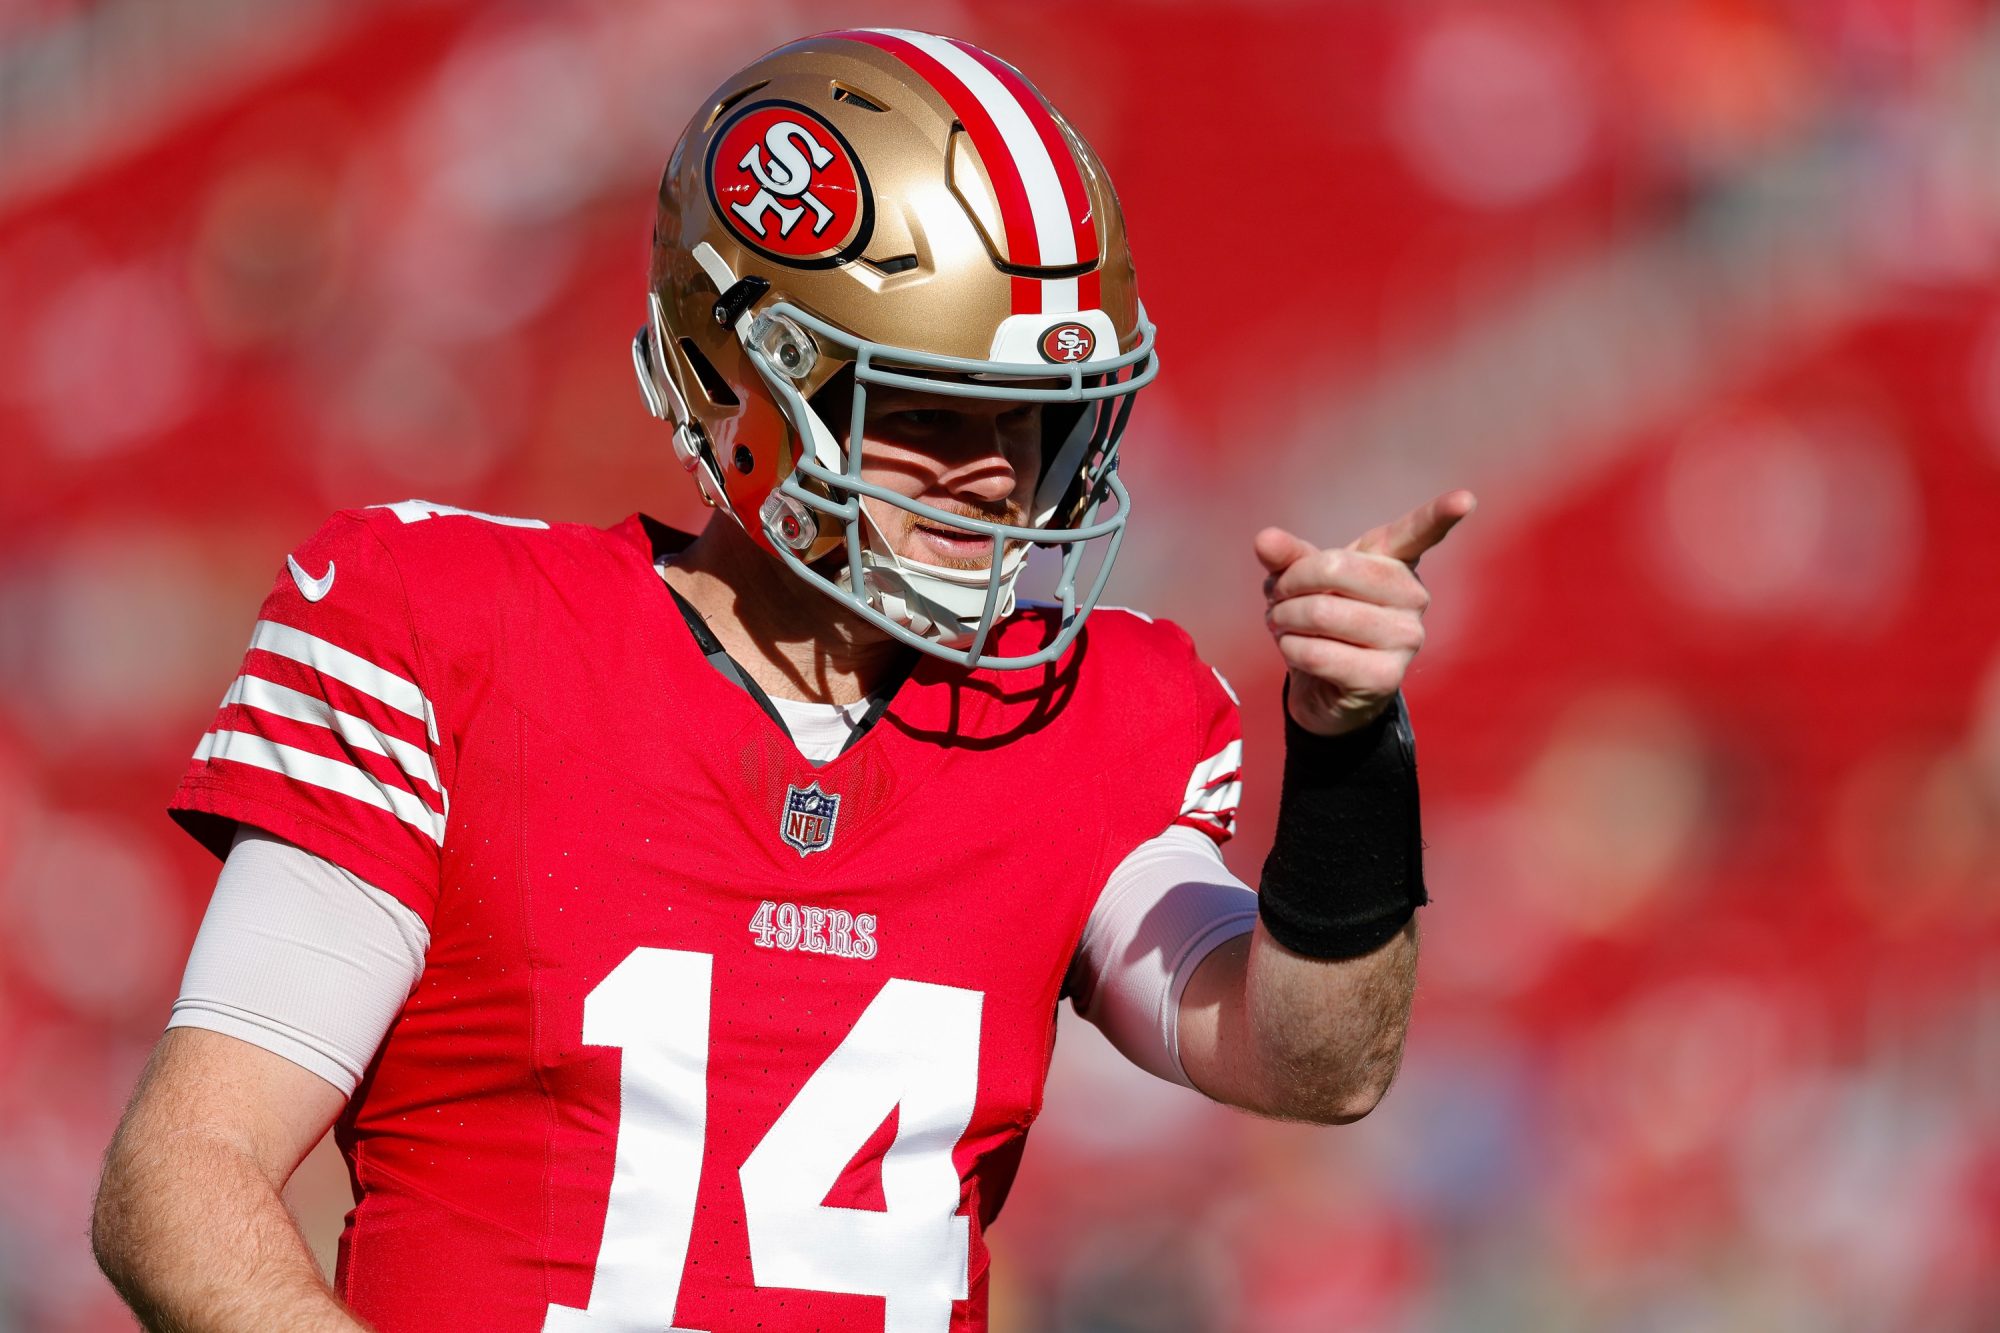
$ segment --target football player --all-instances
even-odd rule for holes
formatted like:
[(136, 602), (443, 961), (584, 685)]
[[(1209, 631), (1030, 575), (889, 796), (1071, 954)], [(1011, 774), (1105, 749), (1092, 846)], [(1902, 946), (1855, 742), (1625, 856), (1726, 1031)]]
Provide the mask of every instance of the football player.
[[(1324, 1123), (1365, 1115), (1397, 1068), (1411, 996), (1421, 884), (1414, 763), (1398, 693), (1428, 600), (1411, 567), (1472, 505), (1457, 491), (1343, 548), (1320, 549), (1276, 528), (1257, 536), (1271, 633), (1290, 670), (1280, 829), (1256, 893), (1224, 869), (1242, 768), (1236, 698), (1175, 626), (1094, 605), (1129, 512), (1116, 462), (1134, 396), (1158, 370), (1117, 199), (1094, 152), (1013, 67), (960, 40), (871, 29), (816, 35), (757, 60), (701, 105), (659, 189), (647, 322), (633, 345), (640, 386), (715, 515), (697, 538), (638, 517), (601, 531), (409, 501), (339, 514), (285, 560), (238, 675), (173, 799), (175, 817), (226, 859), (169, 1025), (110, 1152), (93, 1231), (103, 1266), (149, 1327), (198, 1330), (983, 1329), (992, 1224), (1038, 1110), (1063, 997), (1143, 1068), (1240, 1108)], [(279, 1198), (286, 1177), (331, 1124), (356, 1188), (330, 1292)], [(1016, 593), (1032, 552), (1046, 552), (1052, 600)]]

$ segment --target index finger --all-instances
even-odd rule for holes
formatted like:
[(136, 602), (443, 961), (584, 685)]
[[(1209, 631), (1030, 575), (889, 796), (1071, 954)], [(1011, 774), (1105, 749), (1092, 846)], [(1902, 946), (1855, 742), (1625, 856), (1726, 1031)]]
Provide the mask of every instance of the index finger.
[(1414, 567), (1422, 555), (1440, 543), (1455, 526), (1474, 511), (1478, 502), (1471, 491), (1460, 489), (1445, 493), (1389, 523), (1370, 530), (1351, 544), (1351, 549), (1390, 556)]

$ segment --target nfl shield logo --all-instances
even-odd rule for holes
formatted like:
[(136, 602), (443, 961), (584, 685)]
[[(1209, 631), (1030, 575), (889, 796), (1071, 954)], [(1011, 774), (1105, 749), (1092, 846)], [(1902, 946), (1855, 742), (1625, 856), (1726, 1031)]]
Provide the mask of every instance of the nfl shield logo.
[(796, 849), (802, 857), (830, 846), (834, 834), (840, 800), (840, 795), (824, 793), (816, 780), (806, 788), (789, 787), (781, 821), (781, 835), (786, 843)]

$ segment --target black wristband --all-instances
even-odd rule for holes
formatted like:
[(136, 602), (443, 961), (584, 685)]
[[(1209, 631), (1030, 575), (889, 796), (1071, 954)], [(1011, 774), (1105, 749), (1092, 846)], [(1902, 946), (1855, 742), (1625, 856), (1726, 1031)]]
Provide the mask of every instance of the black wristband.
[(1295, 953), (1324, 958), (1348, 958), (1371, 952), (1396, 935), (1428, 898), (1423, 882), (1417, 770), (1407, 711), (1400, 695), (1382, 716), (1356, 732), (1324, 738), (1299, 727), (1285, 710), (1286, 752), (1277, 831), (1264, 867), (1259, 896), (1260, 916), (1272, 937)]

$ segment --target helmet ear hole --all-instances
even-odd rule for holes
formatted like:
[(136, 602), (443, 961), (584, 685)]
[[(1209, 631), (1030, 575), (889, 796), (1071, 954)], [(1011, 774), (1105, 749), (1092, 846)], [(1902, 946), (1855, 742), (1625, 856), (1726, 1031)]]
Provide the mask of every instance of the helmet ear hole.
[(678, 339), (678, 345), (692, 368), (705, 396), (717, 407), (732, 408), (740, 406), (740, 400), (710, 360), (690, 337), (683, 336)]

